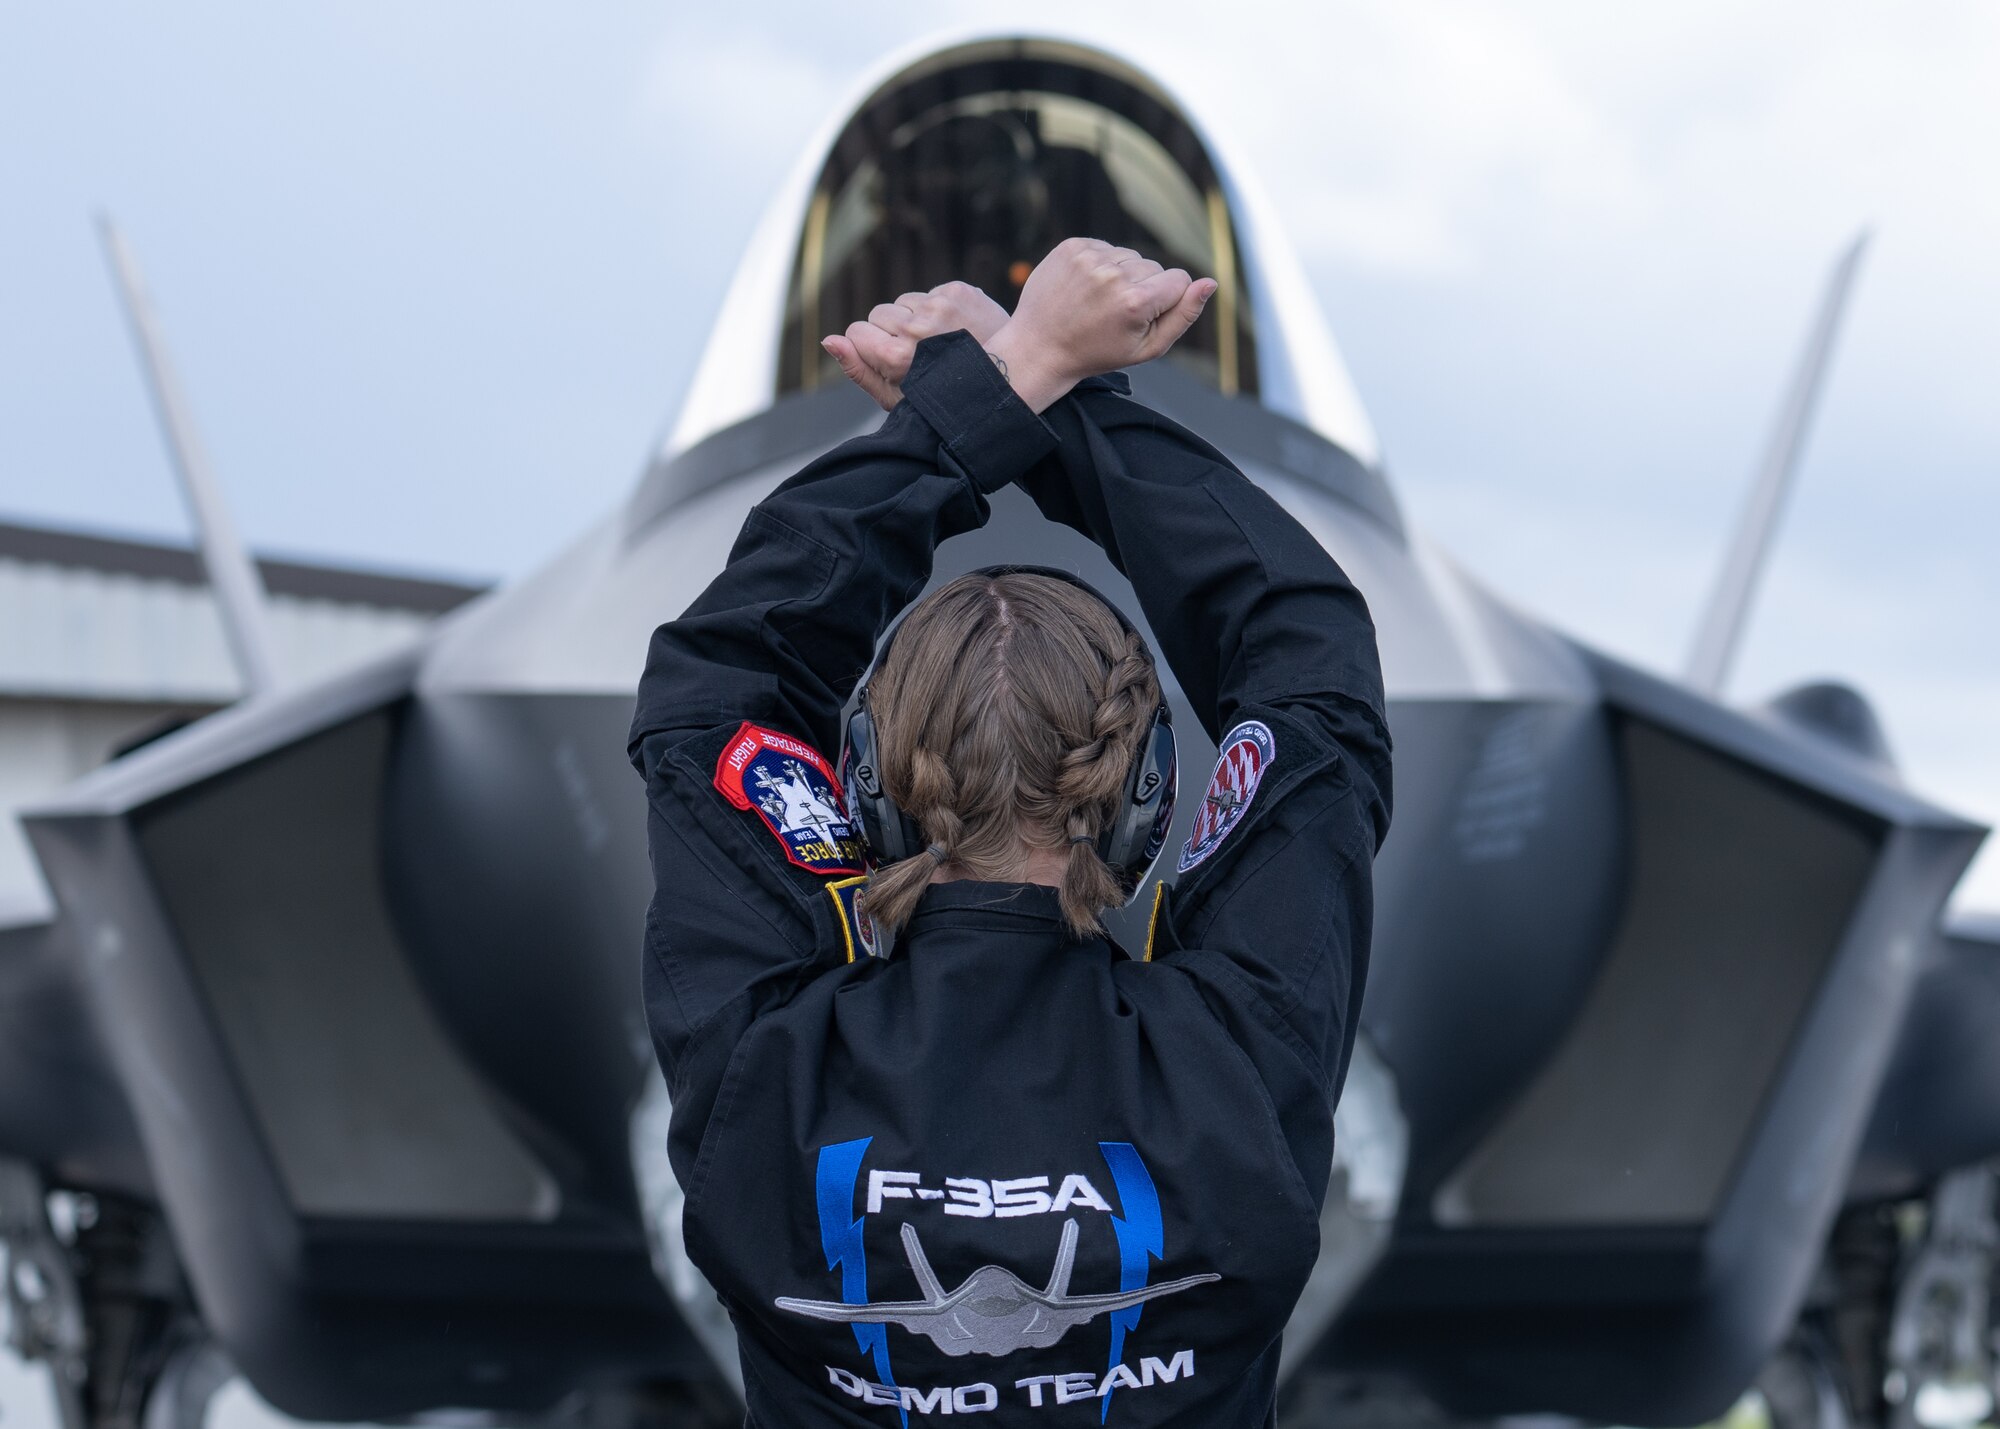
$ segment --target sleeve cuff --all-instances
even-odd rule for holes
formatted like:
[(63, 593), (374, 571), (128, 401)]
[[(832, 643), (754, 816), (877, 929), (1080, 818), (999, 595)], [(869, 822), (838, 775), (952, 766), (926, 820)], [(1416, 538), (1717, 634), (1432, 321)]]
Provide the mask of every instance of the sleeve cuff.
[(961, 330), (920, 340), (902, 386), (904, 400), (937, 432), (942, 444), (983, 493), (993, 493), (1024, 474), (1058, 445), (1059, 439), (1046, 422), (1023, 403), (971, 333)]
[(1128, 375), (1122, 370), (1115, 370), (1107, 373), (1087, 378), (1075, 385), (1071, 392), (1077, 392), (1097, 390), (1106, 391), (1125, 396), (1131, 396), (1131, 385)]

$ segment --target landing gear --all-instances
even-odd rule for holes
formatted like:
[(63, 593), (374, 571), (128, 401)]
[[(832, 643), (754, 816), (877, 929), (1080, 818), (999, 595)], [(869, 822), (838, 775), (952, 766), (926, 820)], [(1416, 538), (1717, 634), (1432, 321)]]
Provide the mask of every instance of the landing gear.
[(83, 1393), (88, 1374), (87, 1343), (81, 1295), (69, 1254), (53, 1233), (41, 1180), (32, 1168), (19, 1162), (0, 1161), (0, 1245), (6, 1250), (6, 1301), (9, 1314), (9, 1347), (24, 1360), (44, 1362), (49, 1367), (64, 1429), (86, 1425)]
[(204, 1429), (211, 1400), (237, 1374), (228, 1357), (209, 1341), (186, 1345), (172, 1355), (147, 1396), (141, 1429)]
[(1754, 1391), (1762, 1400), (1771, 1429), (1850, 1429), (1855, 1424), (1844, 1389), (1838, 1356), (1817, 1332), (1803, 1328), (1781, 1349), (1759, 1376)]
[(1851, 1422), (1888, 1429), (1968, 1429), (1991, 1419), (1995, 1406), (1996, 1347), (1990, 1301), (2000, 1263), (2000, 1175), (1990, 1163), (1949, 1172), (1920, 1200), (1858, 1208), (1843, 1216), (1832, 1238), (1820, 1292), (1795, 1333), (1759, 1382), (1772, 1411), (1774, 1429), (1823, 1429), (1836, 1408)]
[(11, 1348), (24, 1359), (49, 1365), (63, 1429), (200, 1429), (210, 1397), (231, 1374), (225, 1359), (207, 1342), (185, 1287), (170, 1240), (156, 1209), (126, 1197), (48, 1190), (35, 1169), (20, 1162), (0, 1161), (0, 1242), (6, 1249)]
[(2000, 1224), (1996, 1223), (1995, 1197), (2000, 1181), (1991, 1165), (1957, 1170), (1941, 1179), (1929, 1200), (1927, 1224), (1901, 1278), (1889, 1324), (1885, 1358), (1884, 1397), (1889, 1406), (1888, 1429), (1949, 1429), (1980, 1424), (1990, 1417), (1995, 1407), (1995, 1358), (1990, 1296), (2000, 1258)]

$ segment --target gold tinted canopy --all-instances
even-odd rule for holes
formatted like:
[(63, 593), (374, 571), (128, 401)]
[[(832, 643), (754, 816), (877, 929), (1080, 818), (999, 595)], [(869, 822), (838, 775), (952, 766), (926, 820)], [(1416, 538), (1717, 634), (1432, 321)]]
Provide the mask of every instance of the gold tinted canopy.
[(864, 103), (833, 144), (810, 199), (788, 292), (777, 385), (781, 394), (843, 379), (817, 344), (884, 301), (954, 279), (970, 281), (1011, 310), (1032, 265), (1063, 238), (1079, 233), (1124, 246), (1222, 284), (1206, 316), (1166, 359), (1229, 395), (1258, 391), (1255, 341), (1230, 207), (1211, 158), (1194, 128), (1157, 89), (1102, 55), (1058, 43), (987, 42), (946, 52), (896, 76)]

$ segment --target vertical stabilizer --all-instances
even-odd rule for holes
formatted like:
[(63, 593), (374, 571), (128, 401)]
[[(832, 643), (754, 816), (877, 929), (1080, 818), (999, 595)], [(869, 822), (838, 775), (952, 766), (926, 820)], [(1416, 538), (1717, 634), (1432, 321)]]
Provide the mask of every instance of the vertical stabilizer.
[(1054, 1300), (1067, 1296), (1074, 1265), (1078, 1235), (1078, 1225), (1075, 1219), (1066, 1221), (1060, 1242), (1058, 1254), (1045, 1294)]
[(1688, 684), (1710, 697), (1719, 697), (1726, 682), (1796, 469), (1858, 266), (1869, 237), (1866, 229), (1856, 236), (1839, 260), (1830, 279), (1813, 328), (1772, 433), (1758, 476), (1731, 542), (1726, 559), (1696, 633), (1685, 677)]
[(99, 215), (99, 231), (169, 451), (196, 527), (201, 553), (231, 652), (249, 697), (273, 690), (277, 684), (262, 581), (234, 528), (193, 427), (187, 404), (166, 354), (141, 276), (127, 245), (108, 216)]
[(937, 1304), (945, 1300), (945, 1292), (923, 1249), (915, 1227), (906, 1221), (902, 1228), (901, 1235), (908, 1261), (918, 1282), (921, 1294), (928, 1303)]

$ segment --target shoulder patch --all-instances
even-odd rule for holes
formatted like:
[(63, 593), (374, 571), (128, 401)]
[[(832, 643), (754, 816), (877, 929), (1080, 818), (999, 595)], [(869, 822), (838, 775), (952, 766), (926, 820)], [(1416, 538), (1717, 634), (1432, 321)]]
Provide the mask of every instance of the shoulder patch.
[(825, 759), (806, 743), (746, 721), (722, 751), (716, 767), (714, 786), (734, 808), (756, 813), (779, 843), (790, 863), (817, 874), (863, 874), (866, 870), (864, 840), (848, 818), (839, 782)]
[(880, 955), (875, 928), (858, 896), (869, 880), (867, 874), (839, 880), (826, 885), (826, 891), (833, 900), (840, 920), (847, 963), (851, 963), (864, 956), (871, 957)]
[(1177, 860), (1177, 870), (1184, 874), (1206, 860), (1245, 817), (1262, 779), (1276, 757), (1276, 741), (1269, 727), (1259, 720), (1241, 722), (1222, 739), (1217, 763), (1196, 813), (1195, 822)]

